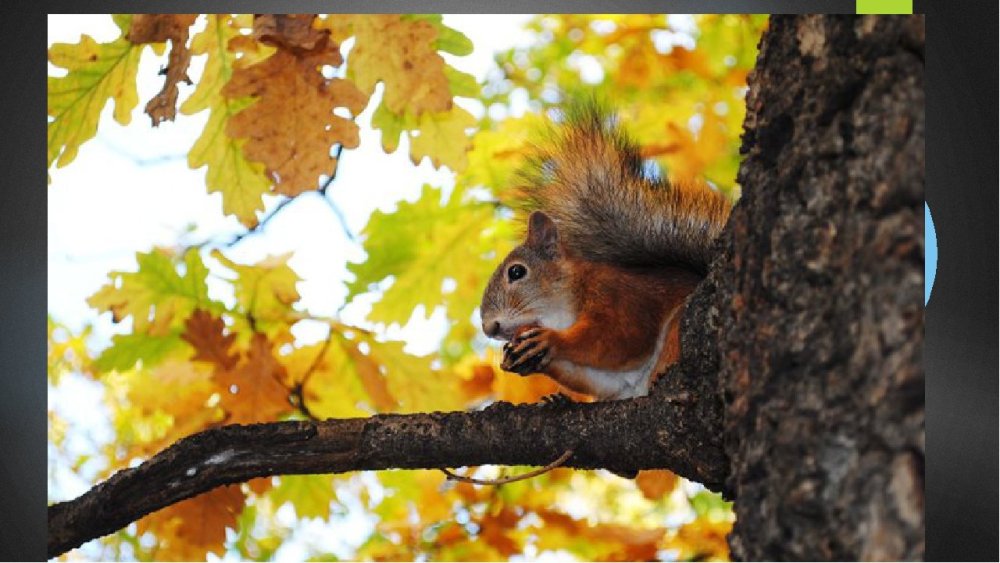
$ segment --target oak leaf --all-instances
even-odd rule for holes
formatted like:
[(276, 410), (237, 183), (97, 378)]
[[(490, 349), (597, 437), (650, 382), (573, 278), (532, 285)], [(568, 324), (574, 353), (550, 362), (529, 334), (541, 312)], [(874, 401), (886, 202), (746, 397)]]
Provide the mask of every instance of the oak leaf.
[(263, 334), (255, 333), (250, 342), (250, 348), (241, 362), (232, 369), (215, 371), (213, 375), (216, 381), (222, 389), (220, 405), (229, 413), (228, 423), (243, 424), (274, 421), (281, 415), (291, 411), (291, 406), (288, 400), (288, 390), (279, 382), (285, 378), (284, 368), (272, 354), (271, 344)]
[(122, 36), (109, 43), (98, 43), (88, 35), (82, 35), (79, 44), (54, 43), (48, 50), (48, 61), (54, 65), (69, 70), (63, 77), (47, 77), (47, 111), (49, 118), (47, 133), (47, 168), (55, 162), (57, 167), (64, 167), (75, 158), (81, 145), (95, 136), (100, 115), (109, 98), (115, 101), (113, 117), (119, 124), (126, 125), (131, 121), (131, 114), (138, 102), (136, 79), (140, 56), (144, 47), (135, 45), (123, 37), (132, 16), (115, 16), (115, 22), (122, 31)]
[(157, 559), (182, 561), (189, 560), (204, 560), (209, 552), (222, 556), (225, 552), (226, 528), (236, 528), (237, 518), (244, 508), (245, 496), (238, 485), (226, 485), (170, 506), (145, 517), (137, 522), (137, 532), (140, 536), (149, 530), (155, 532), (159, 540), (159, 548), (156, 553)]
[[(313, 27), (313, 23), (316, 18), (316, 14), (256, 14), (253, 21), (253, 36), (263, 43), (290, 50), (311, 51), (316, 49), (321, 41), (326, 41), (326, 37), (329, 33)], [(337, 65), (342, 64), (342, 59)]]
[(385, 84), (384, 102), (390, 112), (401, 115), (407, 113), (418, 115), (428, 112), (442, 112), (452, 108), (452, 97), (447, 78), (444, 73), (445, 61), (437, 52), (435, 44), (439, 34), (437, 28), (430, 22), (394, 14), (352, 16), (355, 44), (351, 51), (348, 75), (362, 92), (370, 96), (379, 80)]
[(280, 48), (267, 59), (244, 68), (236, 69), (230, 81), (222, 90), (223, 96), (233, 99), (249, 96), (257, 101), (234, 116), (225, 127), (231, 137), (248, 139), (243, 148), (248, 159), (264, 163), (277, 192), (290, 196), (318, 188), (319, 176), (334, 173), (337, 160), (331, 154), (331, 148), (338, 144), (346, 148), (356, 148), (359, 142), (358, 126), (351, 120), (335, 114), (335, 108), (346, 108), (356, 116), (367, 103), (368, 98), (349, 81), (339, 78), (326, 79), (323, 75), (320, 66), (340, 66), (342, 60), (337, 44), (330, 40), (328, 31), (324, 29), (313, 50), (305, 51)]
[(265, 208), (261, 197), (271, 189), (271, 183), (265, 173), (264, 164), (247, 160), (242, 149), (247, 140), (234, 138), (225, 133), (229, 120), (252, 102), (250, 98), (232, 99), (219, 95), (219, 91), (228, 83), (237, 64), (237, 53), (231, 48), (234, 43), (244, 43), (240, 60), (245, 64), (270, 53), (255, 41), (238, 41), (246, 38), (240, 32), (241, 26), (238, 19), (225, 15), (208, 14), (206, 28), (191, 39), (191, 52), (193, 56), (207, 55), (205, 66), (194, 92), (180, 107), (182, 113), (189, 115), (208, 109), (210, 113), (204, 129), (188, 153), (188, 166), (193, 169), (207, 166), (206, 182), (209, 193), (220, 192), (222, 196), (223, 212), (237, 217), (244, 226), (251, 228), (258, 224), (257, 213)]
[(216, 308), (220, 306), (208, 297), (206, 280), (208, 271), (196, 250), (189, 250), (183, 257), (184, 275), (178, 273), (174, 258), (169, 251), (157, 248), (147, 253), (137, 252), (138, 271), (134, 272), (113, 271), (109, 273), (110, 281), (87, 299), (87, 303), (100, 311), (111, 311), (114, 322), (120, 322), (128, 317), (132, 317), (134, 334), (144, 333), (154, 336), (166, 336), (197, 308)]
[[(211, 255), (238, 275), (233, 281), (236, 300), (236, 312), (240, 313), (248, 319), (252, 329), (272, 335), (283, 327), (287, 328), (291, 321), (296, 319), (292, 306), (301, 297), (296, 287), (300, 277), (286, 264), (292, 253), (275, 256), (270, 256), (254, 264), (248, 265), (238, 264), (227, 258), (220, 251), (216, 250)], [(234, 326), (234, 332), (241, 333), (241, 325)]]
[(150, 117), (154, 127), (166, 120), (173, 120), (175, 116), (179, 82), (192, 83), (187, 75), (191, 54), (187, 46), (189, 30), (198, 14), (135, 14), (132, 19), (131, 26), (128, 33), (128, 39), (133, 43), (157, 43), (171, 40), (171, 46), (163, 89), (146, 104), (145, 111)]
[[(443, 303), (448, 307), (450, 318), (465, 322), (479, 302), (482, 288), (495, 266), (495, 259), (490, 256), (506, 249), (486, 226), (493, 222), (494, 206), (468, 199), (465, 190), (456, 187), (443, 204), (441, 190), (425, 185), (419, 199), (414, 202), (401, 202), (393, 213), (377, 211), (372, 214), (363, 232), (367, 261), (360, 263), (349, 263), (348, 268), (356, 279), (348, 285), (348, 299), (370, 289), (390, 276), (394, 277), (393, 283), (373, 306), (368, 317), (371, 321), (406, 324), (418, 306), (423, 306), (425, 316), (429, 316), (436, 305)], [(455, 283), (454, 290), (446, 294), (443, 289), (448, 279)]]
[(236, 335), (230, 334), (225, 334), (225, 325), (221, 318), (215, 318), (207, 311), (198, 308), (185, 322), (185, 330), (181, 337), (195, 349), (195, 354), (192, 359), (211, 363), (224, 370), (232, 369), (239, 360), (238, 355), (229, 352)]

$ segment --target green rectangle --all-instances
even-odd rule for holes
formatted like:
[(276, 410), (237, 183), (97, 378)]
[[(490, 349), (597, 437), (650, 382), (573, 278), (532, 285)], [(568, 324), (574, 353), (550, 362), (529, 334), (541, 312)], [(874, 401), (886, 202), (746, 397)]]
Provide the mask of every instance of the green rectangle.
[(913, 14), (913, 0), (856, 0), (856, 14)]

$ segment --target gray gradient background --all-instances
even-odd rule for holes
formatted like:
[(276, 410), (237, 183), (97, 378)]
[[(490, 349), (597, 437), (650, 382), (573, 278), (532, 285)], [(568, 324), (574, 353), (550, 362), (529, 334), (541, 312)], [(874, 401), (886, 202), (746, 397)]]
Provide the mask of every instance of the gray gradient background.
[[(998, 555), (998, 355), (997, 343), (998, 220), (997, 128), (998, 116), (996, 3), (967, 1), (915, 2), (915, 12), (927, 14), (927, 196), (938, 232), (939, 258), (935, 287), (925, 314), (925, 350), (927, 430), (926, 489), (927, 553), (928, 560), (996, 560)], [(3, 391), (0, 395), (0, 484), (0, 558), (7, 560), (42, 560), (45, 556), (46, 520), (46, 379), (45, 375), (46, 253), (45, 95), (46, 13), (122, 12), (141, 6), (133, 2), (42, 2), (37, 11), (11, 14), (0, 40), (3, 70), (3, 164), (6, 172), (0, 212), (0, 357), (5, 359)], [(452, 0), (435, 2), (387, 1), (377, 5), (384, 12), (482, 12), (533, 13), (538, 11), (611, 13), (616, 12), (735, 13), (854, 13), (853, 0), (697, 1), (508, 1), (501, 4)], [(147, 11), (365, 12), (373, 9), (367, 2), (204, 2), (159, 0), (140, 3)]]

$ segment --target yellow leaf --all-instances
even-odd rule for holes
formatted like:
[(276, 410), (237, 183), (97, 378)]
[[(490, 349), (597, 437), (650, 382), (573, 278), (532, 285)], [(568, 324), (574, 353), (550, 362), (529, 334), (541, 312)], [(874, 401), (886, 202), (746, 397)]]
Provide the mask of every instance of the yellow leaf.
[(129, 406), (117, 409), (115, 425), (118, 429), (118, 445), (127, 449), (123, 462), (135, 457), (145, 457), (155, 454), (179, 439), (205, 429), (221, 420), (221, 410), (209, 406), (211, 397), (219, 390), (208, 370), (191, 363), (177, 360), (168, 360), (151, 370), (133, 371), (117, 375), (127, 387), (124, 391)]
[(451, 110), (441, 113), (425, 113), (420, 116), (418, 130), (409, 132), (411, 161), (415, 164), (419, 164), (423, 157), (428, 156), (436, 169), (444, 165), (457, 172), (464, 170), (468, 163), (466, 154), (471, 144), (471, 139), (466, 130), (476, 124), (475, 118), (462, 108), (455, 106)]
[[(225, 131), (229, 120), (252, 102), (249, 98), (233, 99), (220, 95), (220, 90), (230, 79), (237, 61), (236, 55), (226, 47), (235, 38), (242, 38), (237, 22), (228, 16), (209, 14), (206, 28), (191, 40), (191, 55), (208, 55), (204, 69), (194, 93), (179, 107), (182, 113), (189, 115), (208, 109), (210, 113), (205, 128), (188, 153), (188, 164), (193, 170), (207, 165), (206, 181), (209, 193), (221, 191), (224, 213), (235, 216), (249, 229), (258, 223), (257, 212), (264, 209), (262, 196), (270, 190), (270, 182), (265, 174), (265, 166), (261, 163), (249, 161), (244, 155), (243, 146), (246, 141), (230, 137)], [(261, 56), (261, 52), (245, 50), (243, 61)], [(251, 45), (255, 50), (260, 44), (251, 41)]]
[(439, 33), (433, 24), (427, 21), (408, 19), (396, 14), (351, 16), (356, 42), (350, 54), (348, 75), (361, 90), (370, 96), (377, 82), (382, 81), (385, 85), (384, 102), (389, 110), (400, 115), (407, 113), (418, 115), (428, 112), (443, 112), (452, 108), (452, 96), (444, 69), (446, 65), (434, 46)]
[(395, 341), (379, 342), (369, 338), (366, 342), (370, 347), (370, 356), (380, 373), (384, 372), (384, 378), (392, 395), (398, 403), (398, 412), (425, 412), (434, 410), (447, 411), (463, 408), (462, 399), (458, 392), (458, 386), (460, 379), (451, 373), (433, 369), (431, 365), (431, 358), (412, 355), (403, 351), (404, 343)]
[(238, 264), (228, 259), (217, 249), (211, 254), (225, 266), (237, 273), (237, 278), (233, 281), (237, 303), (237, 310), (252, 318), (256, 329), (263, 332), (268, 332), (280, 326), (285, 326), (294, 318), (292, 306), (300, 297), (296, 287), (300, 277), (286, 264), (292, 253), (269, 257), (252, 265)]
[(302, 400), (310, 413), (318, 419), (368, 416), (373, 411), (361, 409), (360, 405), (366, 403), (368, 398), (350, 357), (343, 349), (337, 336), (331, 336), (331, 342), (296, 348), (280, 359), (287, 369), (287, 386), (301, 385)]
[(270, 495), (277, 508), (286, 503), (290, 503), (299, 518), (320, 518), (326, 520), (330, 515), (330, 503), (337, 499), (332, 475), (282, 475), (278, 486), (274, 488)]
[(90, 36), (82, 35), (79, 44), (56, 43), (49, 48), (48, 59), (53, 65), (69, 70), (64, 77), (47, 77), (48, 143), (47, 168), (55, 161), (57, 167), (63, 167), (76, 157), (79, 147), (96, 134), (100, 115), (109, 98), (115, 101), (114, 120), (123, 125), (128, 124), (138, 100), (136, 81), (138, 65), (143, 46), (133, 44), (122, 36), (112, 42), (99, 44)]

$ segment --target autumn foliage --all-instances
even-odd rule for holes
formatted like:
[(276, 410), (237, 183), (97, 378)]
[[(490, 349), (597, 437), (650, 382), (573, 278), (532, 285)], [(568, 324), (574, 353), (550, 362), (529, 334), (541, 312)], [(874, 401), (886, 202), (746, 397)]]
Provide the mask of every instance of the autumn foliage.
[[(499, 371), (495, 348), (486, 345), (474, 320), (481, 291), (498, 258), (515, 244), (520, 232), (509, 219), (514, 175), (534, 131), (563, 95), (584, 89), (613, 102), (659, 173), (678, 178), (704, 177), (733, 198), (746, 81), (766, 19), (754, 16), (701, 16), (682, 21), (662, 16), (538, 16), (526, 25), (534, 44), (496, 54), (497, 67), (483, 82), (455, 68), (446, 59), (471, 54), (478, 38), (465, 36), (435, 15), (191, 15), (113, 15), (121, 37), (104, 44), (83, 35), (77, 44), (52, 44), (48, 61), (67, 72), (48, 79), (48, 166), (72, 164), (81, 145), (96, 136), (102, 109), (111, 100), (115, 122), (128, 126), (140, 102), (136, 86), (141, 56), (163, 58), (162, 89), (143, 106), (153, 125), (207, 111), (207, 123), (187, 154), (187, 166), (205, 170), (206, 191), (222, 193), (222, 212), (253, 230), (275, 210), (271, 197), (293, 198), (310, 191), (371, 189), (337, 184), (337, 166), (360, 144), (360, 128), (378, 129), (385, 153), (405, 146), (412, 161), (452, 171), (453, 186), (424, 186), (418, 198), (372, 214), (361, 237), (366, 259), (351, 264), (346, 300), (372, 299), (366, 323), (349, 324), (337, 316), (316, 315), (303, 307), (289, 253), (242, 264), (232, 258), (225, 244), (180, 245), (138, 252), (133, 271), (114, 271), (88, 301), (96, 316), (109, 312), (117, 329), (108, 344), (94, 349), (92, 328), (74, 330), (50, 316), (48, 378), (53, 389), (70, 373), (101, 384), (115, 437), (85, 459), (73, 459), (63, 443), (72, 430), (50, 409), (50, 466), (70, 466), (95, 481), (148, 457), (186, 435), (224, 424), (477, 408), (491, 401), (533, 402), (559, 389), (544, 376), (521, 377)], [(385, 471), (362, 474), (283, 476), (223, 487), (161, 510), (79, 552), (89, 557), (188, 560), (229, 553), (245, 559), (268, 559), (306, 519), (343, 523), (353, 513), (370, 522), (348, 556), (366, 560), (497, 560), (552, 551), (585, 560), (724, 559), (732, 512), (720, 498), (666, 471), (645, 471), (632, 481), (597, 472), (557, 469), (534, 479), (493, 488), (450, 482), (438, 471)], [(419, 357), (385, 336), (385, 328), (443, 309), (449, 327), (437, 354)], [(324, 325), (326, 337), (318, 342), (299, 342), (291, 328), (304, 321)], [(459, 473), (489, 477), (518, 469), (464, 468)], [(205, 61), (200, 76), (188, 76), (191, 60)], [(335, 555), (310, 546), (310, 555), (327, 560)], [(357, 120), (372, 105), (370, 124)]]

